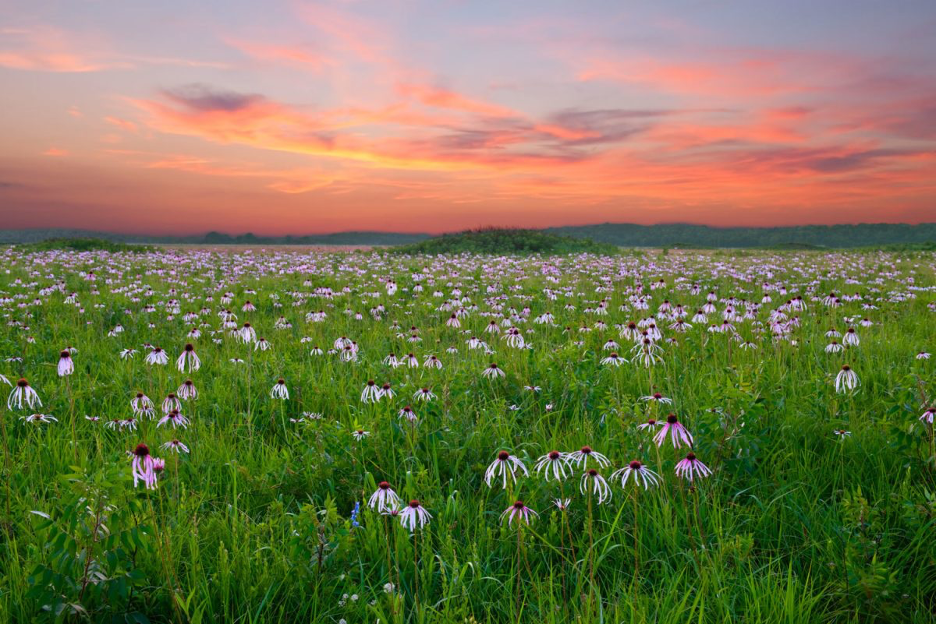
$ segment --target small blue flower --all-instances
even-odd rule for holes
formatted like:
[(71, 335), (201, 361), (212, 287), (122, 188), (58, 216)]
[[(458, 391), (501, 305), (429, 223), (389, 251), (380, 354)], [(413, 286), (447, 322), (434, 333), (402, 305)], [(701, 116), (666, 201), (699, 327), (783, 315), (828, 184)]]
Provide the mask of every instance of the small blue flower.
[(351, 519), (352, 527), (359, 527), (360, 525), (357, 520), (357, 518), (360, 508), (360, 502), (356, 502), (351, 514)]

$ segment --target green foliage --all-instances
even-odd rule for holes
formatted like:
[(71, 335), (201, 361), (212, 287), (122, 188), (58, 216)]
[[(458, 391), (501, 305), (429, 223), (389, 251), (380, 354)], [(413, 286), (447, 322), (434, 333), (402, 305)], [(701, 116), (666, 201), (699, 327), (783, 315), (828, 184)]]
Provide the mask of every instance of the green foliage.
[[(380, 622), (390, 624), (494, 622), (813, 623), (932, 622), (936, 601), (936, 499), (933, 428), (919, 419), (936, 394), (936, 359), (915, 359), (920, 350), (933, 351), (936, 258), (932, 253), (808, 252), (629, 250), (613, 256), (440, 256), (369, 253), (38, 252), (4, 251), (0, 375), (28, 378), (44, 405), (13, 411), (0, 396), (0, 622)], [(587, 444), (611, 459), (604, 476), (636, 459), (660, 475), (660, 484), (638, 493), (612, 480), (612, 499), (600, 506), (580, 492), (581, 468), (565, 482), (547, 481), (532, 466), (548, 450), (575, 451)], [(642, 424), (673, 411), (693, 434), (694, 452), (714, 473), (691, 484), (676, 477), (675, 466), (688, 449), (656, 445)], [(618, 328), (653, 315), (662, 333), (663, 360), (653, 367), (603, 365), (609, 339), (628, 358), (633, 344)], [(124, 427), (138, 390), (160, 403), (191, 378), (199, 395), (181, 405), (189, 427), (158, 426), (159, 413)], [(418, 498), (433, 518), (416, 534), (366, 504), (383, 479), (407, 502)], [(154, 491), (134, 486), (126, 453), (141, 441), (167, 462)], [(502, 448), (521, 460), (532, 474), (507, 488), (485, 486), (483, 473)], [(665, 300), (695, 312), (715, 290), (717, 312), (684, 334), (656, 310)], [(741, 341), (706, 328), (721, 321), (728, 296), (759, 302), (766, 293), (774, 299), (734, 325)], [(798, 294), (808, 303), (787, 341), (773, 338), (770, 313)], [(827, 331), (867, 315), (873, 326), (855, 325), (862, 342), (839, 353), (826, 353)], [(218, 318), (231, 309), (273, 345), (266, 351), (238, 341)], [(503, 524), (499, 515), (519, 498), (540, 515), (520, 532)], [(516, 348), (484, 328), (509, 318), (532, 348)], [(359, 400), (367, 379), (390, 382), (397, 396), (371, 404)], [(440, 358), (443, 369), (383, 364), (390, 353)], [(862, 379), (857, 393), (836, 394), (833, 379), (847, 362)], [(173, 364), (189, 341), (202, 359), (200, 370), (181, 372)], [(64, 346), (74, 346), (75, 374), (59, 378), (55, 365)], [(359, 353), (351, 362), (329, 351), (341, 335), (356, 341)], [(168, 366), (146, 365), (144, 342), (167, 349)], [(273, 399), (269, 391), (281, 376), (290, 390), (288, 400)], [(500, 380), (480, 376), (493, 360), (507, 375)], [(42, 424), (23, 419), (36, 410), (59, 419)], [(174, 454), (162, 447), (177, 438), (192, 452)], [(843, 297), (837, 309), (820, 302), (831, 291)], [(409, 403), (418, 414), (414, 425), (398, 414)], [(465, 344), (472, 335), (485, 340), (490, 352)], [(453, 311), (464, 308), (458, 329), (446, 324)], [(670, 405), (645, 400), (655, 391), (674, 401)], [(437, 397), (424, 403), (413, 397), (423, 387)], [(635, 308), (638, 283), (650, 309)], [(763, 291), (767, 284), (786, 284), (790, 292)], [(548, 311), (555, 324), (534, 322)], [(400, 287), (388, 295), (386, 277)], [(554, 500), (572, 499), (564, 512)]]
[(474, 254), (513, 255), (545, 254), (556, 255), (581, 253), (612, 254), (618, 253), (618, 249), (612, 245), (596, 243), (590, 240), (557, 235), (537, 230), (500, 228), (482, 228), (454, 234), (447, 234), (420, 242), (394, 248), (390, 251), (400, 254), (452, 255), (469, 253)]
[(132, 591), (147, 584), (146, 574), (136, 566), (136, 558), (151, 553), (150, 529), (138, 520), (144, 516), (143, 505), (127, 487), (126, 477), (115, 467), (106, 472), (100, 470), (92, 474), (81, 472), (63, 477), (68, 491), (49, 512), (34, 509), (30, 512), (36, 519), (34, 534), (42, 546), (40, 560), (31, 572), (27, 597), (40, 605), (39, 613), (44, 613), (49, 619), (59, 622), (78, 617), (95, 619), (102, 613), (121, 614), (122, 621), (144, 623), (149, 621), (143, 614), (128, 609)]
[(94, 238), (51, 238), (44, 241), (27, 244), (22, 247), (23, 251), (40, 252), (61, 250), (76, 251), (132, 252), (137, 253), (150, 252), (154, 250), (153, 246), (134, 245)]

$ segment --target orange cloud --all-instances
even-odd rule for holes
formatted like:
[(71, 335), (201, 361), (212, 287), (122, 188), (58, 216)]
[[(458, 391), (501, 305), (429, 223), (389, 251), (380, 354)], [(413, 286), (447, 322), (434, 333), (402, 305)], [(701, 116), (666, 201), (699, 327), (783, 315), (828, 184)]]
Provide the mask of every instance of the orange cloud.
[(511, 109), (497, 105), (469, 98), (458, 93), (445, 89), (426, 85), (401, 83), (397, 85), (397, 91), (405, 97), (416, 99), (426, 106), (449, 109), (494, 117), (516, 117), (521, 116)]
[(42, 151), (42, 155), (54, 157), (62, 157), (67, 156), (69, 152), (66, 150), (55, 147), (51, 147), (43, 152)]
[(249, 57), (257, 60), (281, 62), (318, 72), (329, 66), (334, 65), (335, 61), (318, 50), (308, 46), (290, 46), (250, 42), (234, 39), (226, 39), (227, 43)]

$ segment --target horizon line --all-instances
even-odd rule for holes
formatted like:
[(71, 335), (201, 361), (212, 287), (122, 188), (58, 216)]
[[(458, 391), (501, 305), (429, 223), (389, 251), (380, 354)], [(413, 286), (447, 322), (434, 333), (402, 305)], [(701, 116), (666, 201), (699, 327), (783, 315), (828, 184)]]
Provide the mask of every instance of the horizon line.
[(460, 233), (482, 229), (523, 230), (552, 230), (562, 228), (578, 228), (613, 225), (617, 226), (624, 225), (647, 228), (665, 226), (687, 226), (721, 230), (747, 229), (754, 230), (789, 229), (803, 227), (819, 227), (823, 228), (886, 225), (905, 225), (911, 227), (930, 225), (936, 225), (936, 220), (911, 223), (904, 221), (886, 221), (839, 223), (806, 223), (789, 225), (759, 226), (731, 225), (725, 226), (679, 221), (661, 222), (646, 224), (622, 221), (610, 221), (570, 224), (544, 227), (479, 225), (473, 227), (450, 230), (432, 231), (409, 231), (374, 229), (348, 230), (317, 232), (272, 234), (249, 231), (234, 233), (214, 229), (185, 233), (163, 233), (60, 227), (42, 227), (2, 228), (0, 232), (67, 231), (129, 236), (185, 238), (203, 236), (213, 234), (234, 237), (251, 235), (257, 237), (275, 238), (325, 236), (332, 236), (344, 234), (381, 234), (435, 236)]

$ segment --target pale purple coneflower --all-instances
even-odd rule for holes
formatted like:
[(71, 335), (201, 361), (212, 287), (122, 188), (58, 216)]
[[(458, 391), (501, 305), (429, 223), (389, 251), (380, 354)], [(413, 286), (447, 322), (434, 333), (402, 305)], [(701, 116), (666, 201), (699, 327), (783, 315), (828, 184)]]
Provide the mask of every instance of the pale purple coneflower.
[(611, 476), (612, 479), (621, 478), (621, 487), (624, 488), (629, 480), (633, 477), (633, 483), (638, 486), (643, 484), (644, 490), (648, 489), (650, 485), (656, 486), (659, 481), (659, 476), (654, 472), (650, 470), (638, 460), (633, 460), (627, 466), (616, 471)]
[(602, 504), (606, 501), (611, 499), (612, 495), (611, 489), (608, 483), (599, 473), (596, 469), (592, 468), (583, 473), (580, 482), (580, 492), (584, 495), (589, 492), (598, 495), (598, 504)]
[(236, 333), (241, 342), (248, 344), (255, 342), (257, 337), (256, 332), (249, 322), (245, 322), (241, 328)]
[(270, 397), (276, 399), (287, 400), (289, 397), (289, 393), (286, 384), (285, 380), (283, 378), (279, 378), (272, 388), (270, 392)]
[(414, 400), (421, 401), (430, 401), (436, 398), (436, 395), (428, 388), (423, 388), (415, 392), (413, 396)]
[(601, 469), (609, 466), (611, 462), (607, 457), (602, 454), (595, 451), (590, 446), (583, 446), (579, 450), (566, 454), (568, 462), (584, 469), (588, 469), (588, 463), (590, 459), (595, 461)]
[(58, 419), (50, 415), (38, 413), (35, 413), (30, 415), (20, 417), (24, 422), (28, 422), (38, 424), (48, 424), (52, 422), (58, 422)]
[(366, 403), (375, 403), (380, 399), (381, 393), (381, 388), (372, 380), (368, 380), (361, 394), (360, 401)]
[(676, 464), (675, 470), (675, 474), (680, 477), (691, 481), (696, 477), (702, 478), (710, 475), (712, 471), (700, 461), (696, 457), (693, 452), (690, 451), (685, 458)]
[(391, 384), (388, 382), (382, 385), (380, 390), (378, 399), (385, 398), (391, 399), (395, 396), (395, 392), (392, 389)]
[(407, 527), (412, 534), (417, 527), (421, 528), (427, 524), (433, 516), (421, 505), (419, 501), (414, 499), (410, 501), (408, 505), (403, 508), (399, 513), (402, 526)]
[(502, 478), (502, 487), (506, 490), (508, 477), (510, 477), (516, 484), (516, 470), (521, 470), (525, 476), (528, 476), (528, 471), (523, 462), (506, 451), (500, 451), (495, 459), (485, 471), (484, 480), (489, 487), (492, 487), (491, 481), (498, 476)]
[(122, 360), (131, 359), (135, 356), (137, 352), (135, 349), (126, 348), (121, 350), (119, 355)]
[(516, 520), (518, 525), (521, 523), (529, 524), (531, 516), (538, 517), (538, 513), (526, 506), (523, 501), (517, 500), (514, 504), (507, 508), (500, 516), (501, 521), (506, 520), (508, 527)]
[(834, 429), (833, 433), (839, 440), (843, 440), (847, 437), (851, 437), (851, 432), (846, 430), (840, 429)]
[(859, 380), (855, 372), (851, 369), (849, 365), (843, 365), (840, 370), (835, 379), (835, 389), (837, 393), (843, 393), (854, 390), (859, 384)]
[(177, 367), (180, 372), (184, 372), (187, 365), (190, 372), (199, 370), (201, 363), (191, 343), (187, 343), (184, 347), (182, 354), (178, 358), (176, 363)]
[(168, 413), (158, 421), (157, 428), (169, 423), (173, 428), (180, 427), (186, 429), (190, 421), (178, 411), (174, 409)]
[(58, 362), (57, 369), (58, 376), (63, 377), (73, 374), (75, 369), (73, 360), (70, 351), (66, 349), (60, 352), (60, 358)]
[(570, 498), (563, 499), (559, 498), (553, 500), (553, 504), (561, 511), (565, 512), (568, 508), (571, 502)]
[(155, 463), (147, 445), (140, 443), (132, 452), (132, 473), (134, 481), (134, 488), (142, 480), (147, 489), (155, 489), (156, 485)]
[(165, 443), (161, 447), (164, 451), (179, 453), (184, 453), (188, 454), (190, 452), (188, 447), (183, 443), (177, 439), (174, 439)]
[(919, 360), (923, 360), (930, 359), (930, 353), (929, 353), (925, 351), (921, 351), (914, 357)]
[(626, 362), (626, 360), (620, 357), (616, 352), (612, 352), (606, 357), (600, 360), (601, 365), (608, 366), (620, 366)]
[(181, 403), (177, 397), (175, 393), (169, 393), (164, 400), (162, 404), (162, 410), (164, 414), (167, 414), (174, 410), (181, 410)]
[(416, 421), (417, 417), (413, 409), (408, 404), (399, 410), (398, 415), (400, 418), (404, 418), (411, 423)]
[(481, 372), (482, 376), (487, 378), (492, 379), (505, 376), (505, 372), (495, 363), (491, 363), (484, 371)]
[(928, 407), (919, 418), (921, 421), (932, 425), (934, 422), (934, 417), (936, 417), (936, 407)]
[(145, 362), (150, 365), (164, 365), (168, 364), (168, 356), (164, 350), (159, 347), (153, 347), (145, 359)]
[(368, 506), (373, 509), (376, 508), (378, 512), (382, 512), (386, 509), (392, 509), (400, 506), (401, 502), (399, 497), (386, 480), (379, 483), (377, 490), (372, 495), (368, 501)]
[(188, 400), (197, 398), (198, 393), (196, 387), (191, 379), (188, 379), (181, 384), (177, 390), (178, 397), (182, 400)]
[(264, 351), (268, 350), (272, 348), (272, 344), (264, 338), (260, 336), (256, 341), (254, 345), (254, 350)]
[(672, 404), (672, 399), (666, 397), (658, 392), (651, 395), (641, 397), (641, 400), (647, 402), (652, 402), (662, 404)]
[(568, 477), (567, 469), (569, 469), (567, 456), (557, 450), (553, 450), (539, 458), (534, 466), (535, 473), (543, 473), (545, 480), (548, 481), (551, 477), (559, 481)]
[(137, 392), (133, 399), (131, 399), (130, 404), (131, 408), (135, 414), (144, 415), (148, 417), (152, 417), (154, 413), (154, 404), (143, 392)]
[(659, 432), (654, 436), (653, 440), (658, 447), (662, 445), (668, 434), (675, 449), (684, 444), (691, 447), (694, 442), (690, 433), (679, 421), (677, 416), (671, 413), (667, 417), (666, 422)]
[(30, 409), (37, 405), (41, 407), (42, 403), (37, 393), (25, 378), (20, 378), (15, 385), (8, 398), (7, 405), (10, 410), (23, 408), (23, 402)]
[(362, 429), (358, 429), (352, 432), (352, 437), (357, 441), (363, 441), (366, 437), (370, 435), (370, 432)]
[(857, 346), (859, 343), (859, 338), (854, 328), (849, 328), (846, 332), (842, 340), (843, 343), (847, 346)]

